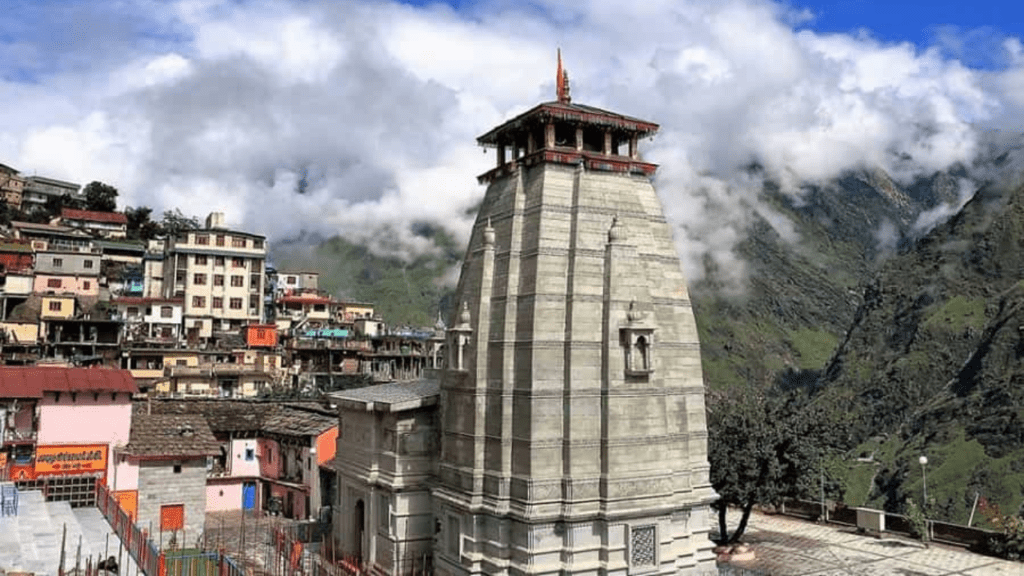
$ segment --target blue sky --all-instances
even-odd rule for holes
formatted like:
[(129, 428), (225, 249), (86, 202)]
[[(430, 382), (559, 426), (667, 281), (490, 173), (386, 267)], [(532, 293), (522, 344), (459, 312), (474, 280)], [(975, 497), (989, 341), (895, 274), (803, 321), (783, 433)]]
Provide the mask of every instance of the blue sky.
[[(973, 161), (989, 144), (993, 129), (1024, 130), (1024, 54), (1020, 6), (981, 0), (961, 4), (940, 0), (925, 3), (858, 1), (777, 4), (766, 0), (529, 0), (484, 0), (449, 4), (364, 0), (0, 0), (0, 162), (23, 171), (84, 183), (97, 179), (119, 187), (122, 205), (184, 210), (197, 216), (223, 210), (230, 224), (277, 238), (339, 234), (405, 254), (430, 249), (412, 231), (423, 221), (439, 224), (464, 240), (473, 222), (466, 215), (483, 193), (474, 176), (490, 168), (494, 155), (481, 153), (474, 138), (504, 120), (554, 95), (555, 48), (562, 47), (575, 100), (659, 122), (659, 135), (641, 146), (644, 156), (661, 165), (657, 183), (691, 277), (699, 273), (705, 257), (736, 266), (734, 248), (756, 214), (786, 226), (759, 200), (760, 183), (745, 168), (756, 162), (785, 191), (798, 199), (804, 186), (859, 171), (881, 171), (902, 182)], [(305, 195), (293, 195), (299, 177), (310, 183)]]

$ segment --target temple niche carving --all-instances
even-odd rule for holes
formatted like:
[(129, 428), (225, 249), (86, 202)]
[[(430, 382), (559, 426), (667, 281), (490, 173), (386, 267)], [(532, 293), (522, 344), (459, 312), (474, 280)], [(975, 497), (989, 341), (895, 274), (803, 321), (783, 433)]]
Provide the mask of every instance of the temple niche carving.
[(636, 300), (632, 300), (627, 313), (627, 322), (620, 330), (624, 356), (625, 373), (629, 376), (640, 377), (647, 376), (654, 372), (653, 346), (654, 342), (654, 326), (648, 323), (646, 313), (640, 310)]

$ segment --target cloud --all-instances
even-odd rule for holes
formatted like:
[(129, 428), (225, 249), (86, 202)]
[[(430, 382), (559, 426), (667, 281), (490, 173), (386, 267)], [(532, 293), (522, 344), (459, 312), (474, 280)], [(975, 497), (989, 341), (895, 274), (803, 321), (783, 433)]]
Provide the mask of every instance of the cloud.
[(77, 2), (73, 12), (85, 23), (111, 17), (125, 25), (121, 31), (78, 26), (54, 4), (42, 4), (22, 21), (52, 18), (63, 47), (17, 28), (2, 47), (36, 64), (0, 63), (0, 160), (23, 170), (82, 182), (105, 180), (120, 188), (123, 203), (199, 214), (222, 209), (232, 225), (268, 234), (273, 239), (340, 234), (365, 241), (387, 231), (390, 246), (429, 249), (409, 228), (424, 219), (440, 223), (466, 240), (471, 222), (464, 212), (483, 195), (474, 178), (494, 162), (474, 145), (476, 135), (554, 94), (554, 46), (562, 47), (576, 100), (657, 121), (663, 129), (641, 152), (662, 166), (656, 182), (679, 240), (688, 276), (698, 279), (709, 256), (741, 283), (744, 264), (732, 253), (755, 214), (766, 215), (781, 233), (792, 233), (758, 199), (762, 181), (747, 169), (753, 165), (796, 197), (803, 183), (819, 183), (853, 169), (880, 168), (902, 181), (971, 160), (979, 151), (979, 131), (1024, 109), (1024, 60), (1019, 39), (1003, 39), (1007, 65), (1001, 70), (974, 70), (949, 57), (949, 51), (880, 42), (867, 35), (820, 34), (793, 28), (808, 17), (805, 10), (758, 0), (617, 2), (598, 0), (569, 4), (548, 0), (525, 4), (491, 0), (456, 9), (440, 3), (419, 7), (392, 2), (349, 0), (344, 2), (188, 0), (170, 3), (123, 0), (113, 6)]

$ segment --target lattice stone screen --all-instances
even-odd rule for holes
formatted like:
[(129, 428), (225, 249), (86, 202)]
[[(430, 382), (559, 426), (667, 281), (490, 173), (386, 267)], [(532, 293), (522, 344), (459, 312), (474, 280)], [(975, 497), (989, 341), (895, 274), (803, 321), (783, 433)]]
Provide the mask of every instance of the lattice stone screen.
[(630, 558), (632, 567), (640, 567), (655, 566), (656, 562), (656, 527), (652, 525), (632, 527), (631, 537)]

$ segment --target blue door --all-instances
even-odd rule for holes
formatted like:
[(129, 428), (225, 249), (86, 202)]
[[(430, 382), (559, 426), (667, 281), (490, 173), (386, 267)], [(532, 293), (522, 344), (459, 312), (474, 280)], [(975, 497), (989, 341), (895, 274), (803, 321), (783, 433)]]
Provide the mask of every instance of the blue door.
[(243, 510), (254, 510), (256, 498), (256, 486), (254, 482), (247, 482), (243, 484)]

